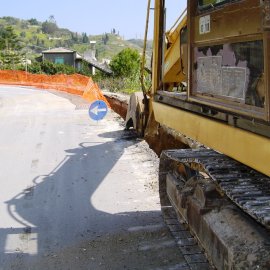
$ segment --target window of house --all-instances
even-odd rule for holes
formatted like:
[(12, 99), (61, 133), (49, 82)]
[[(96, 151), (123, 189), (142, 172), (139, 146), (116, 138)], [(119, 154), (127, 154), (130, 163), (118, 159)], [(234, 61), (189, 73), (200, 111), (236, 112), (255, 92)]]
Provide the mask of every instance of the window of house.
[(64, 64), (64, 57), (56, 57), (55, 60), (55, 64)]

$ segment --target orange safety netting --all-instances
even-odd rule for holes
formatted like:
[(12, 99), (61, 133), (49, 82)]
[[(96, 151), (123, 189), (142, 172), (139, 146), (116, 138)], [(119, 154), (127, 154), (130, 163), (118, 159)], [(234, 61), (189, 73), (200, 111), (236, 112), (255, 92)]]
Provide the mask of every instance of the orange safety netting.
[(102, 93), (97, 84), (93, 82), (92, 78), (77, 74), (68, 75), (60, 74), (54, 75), (34, 74), (28, 73), (24, 71), (4, 70), (0, 70), (0, 84), (31, 86), (41, 89), (51, 89), (55, 90), (64, 91), (72, 94), (81, 95), (85, 99), (90, 102), (97, 100), (103, 100), (110, 107), (108, 102)]

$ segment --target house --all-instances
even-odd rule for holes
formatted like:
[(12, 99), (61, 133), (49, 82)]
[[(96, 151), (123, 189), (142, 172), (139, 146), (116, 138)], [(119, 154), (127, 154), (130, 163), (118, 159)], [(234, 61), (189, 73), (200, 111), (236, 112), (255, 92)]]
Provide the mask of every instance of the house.
[(50, 61), (56, 64), (63, 64), (73, 66), (77, 71), (81, 70), (83, 62), (87, 64), (90, 70), (93, 75), (95, 74), (95, 69), (97, 69), (106, 74), (111, 75), (112, 71), (109, 69), (107, 65), (100, 64), (100, 63), (93, 59), (86, 57), (80, 55), (80, 54), (73, 50), (60, 47), (61, 48), (55, 48), (43, 51), (42, 52), (42, 61), (46, 61), (44, 60)]
[(56, 64), (63, 64), (73, 66), (75, 69), (80, 70), (81, 68), (82, 60), (82, 56), (77, 53), (76, 51), (60, 47), (61, 48), (55, 48), (43, 51), (42, 52), (42, 61), (48, 60)]

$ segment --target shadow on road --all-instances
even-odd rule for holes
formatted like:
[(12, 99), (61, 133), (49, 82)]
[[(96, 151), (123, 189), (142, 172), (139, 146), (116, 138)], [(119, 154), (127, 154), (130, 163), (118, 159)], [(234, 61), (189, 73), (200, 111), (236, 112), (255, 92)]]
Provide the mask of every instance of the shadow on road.
[[(125, 148), (134, 145), (134, 140), (129, 140), (133, 133), (126, 133), (118, 132), (101, 134), (101, 137), (114, 138), (108, 142), (97, 144), (87, 142), (81, 144), (76, 148), (66, 150), (66, 157), (53, 171), (46, 175), (39, 176), (33, 179), (33, 184), (25, 189), (13, 198), (6, 202), (8, 214), (20, 224), (21, 228), (0, 229), (0, 265), (0, 269), (123, 269), (123, 265), (127, 265), (127, 269), (141, 269), (128, 267), (129, 264), (134, 263), (140, 258), (141, 262), (146, 264), (147, 258), (147, 249), (135, 255), (136, 245), (138, 251), (138, 242), (148, 237), (156, 237), (145, 231), (143, 237), (137, 233), (141, 230), (133, 230), (133, 238), (128, 228), (161, 223), (160, 211), (146, 212), (129, 212), (112, 214), (101, 211), (95, 208), (92, 203), (92, 197), (123, 154)], [(76, 266), (76, 258), (81, 257), (75, 252), (83, 253), (84, 259), (80, 261), (81, 268)], [(117, 261), (108, 261), (108, 255), (119, 252)], [(165, 237), (166, 231), (163, 226), (159, 231)], [(99, 196), (99, 200), (107, 200), (106, 194)], [(91, 259), (97, 255), (99, 260)], [(97, 244), (89, 248), (92, 242)], [(9, 247), (9, 241), (14, 246)], [(109, 264), (108, 268), (102, 264)], [(81, 250), (86, 244), (88, 247)], [(114, 204), (115, 200), (108, 203)], [(94, 267), (87, 268), (90, 264)], [(116, 173), (114, 177), (120, 177)], [(46, 157), (50, 159), (54, 157)]]

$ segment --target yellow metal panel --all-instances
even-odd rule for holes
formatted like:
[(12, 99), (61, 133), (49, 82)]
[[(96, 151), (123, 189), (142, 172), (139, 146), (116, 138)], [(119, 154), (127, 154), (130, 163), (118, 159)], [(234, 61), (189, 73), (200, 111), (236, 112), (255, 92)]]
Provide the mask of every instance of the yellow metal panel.
[(258, 171), (270, 176), (270, 139), (236, 128), (227, 125), (207, 118), (178, 109), (161, 103), (153, 102), (154, 113), (156, 121), (169, 127), (213, 149), (231, 157), (236, 160), (253, 168)]
[[(212, 12), (206, 12), (197, 16), (194, 18), (192, 18), (194, 25), (194, 43), (198, 42), (215, 41), (215, 42), (219, 39), (230, 38), (242, 36), (247, 35), (253, 35), (261, 32), (261, 7), (260, 0), (248, 0), (244, 1), (240, 1), (229, 5), (225, 5), (221, 8), (211, 9)], [(206, 34), (199, 34), (200, 24), (199, 22), (201, 17), (208, 15), (210, 13), (210, 32)]]
[(164, 70), (164, 76), (162, 80), (164, 82), (181, 82), (185, 80), (186, 76), (182, 73), (181, 66), (181, 58), (180, 51), (181, 53), (180, 44), (180, 37), (179, 35), (176, 41), (176, 42), (172, 44), (170, 48), (166, 51), (165, 57)]
[(161, 23), (163, 22), (164, 10), (162, 4), (160, 0), (155, 0), (154, 25), (154, 30), (153, 49), (152, 70), (152, 74), (156, 74), (152, 77), (152, 86), (151, 91), (152, 93), (156, 92), (160, 84), (161, 64), (162, 50), (161, 52), (162, 48), (160, 41), (160, 39), (162, 35), (163, 24)]

